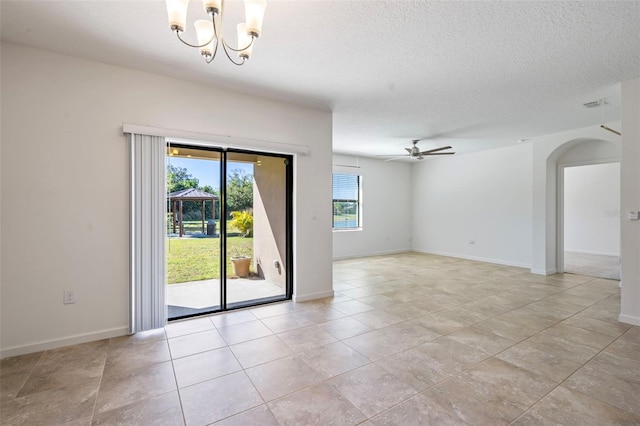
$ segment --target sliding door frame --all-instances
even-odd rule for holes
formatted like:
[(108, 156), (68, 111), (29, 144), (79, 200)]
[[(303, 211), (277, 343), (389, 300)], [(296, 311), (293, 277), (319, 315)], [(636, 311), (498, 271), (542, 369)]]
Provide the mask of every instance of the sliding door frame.
[[(209, 311), (186, 315), (169, 319), (169, 321), (179, 320), (214, 313), (239, 309), (292, 299), (293, 291), (293, 210), (293, 155), (232, 148), (227, 148), (185, 143), (172, 143), (168, 140), (166, 145), (175, 148), (193, 149), (220, 153), (220, 219), (219, 223), (220, 235), (220, 305), (218, 310)], [(227, 228), (226, 219), (228, 210), (226, 201), (227, 191), (227, 155), (230, 153), (246, 154), (282, 158), (285, 162), (285, 239), (286, 243), (285, 254), (285, 291), (283, 297), (277, 296), (247, 301), (249, 303), (236, 302), (228, 306), (226, 289), (227, 283)]]

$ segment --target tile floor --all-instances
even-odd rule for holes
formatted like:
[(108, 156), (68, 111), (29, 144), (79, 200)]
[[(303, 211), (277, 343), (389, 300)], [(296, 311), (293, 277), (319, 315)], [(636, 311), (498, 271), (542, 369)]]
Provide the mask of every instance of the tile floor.
[(535, 276), (522, 269), (428, 255), (406, 254), (334, 262), (334, 298), (305, 303), (284, 303), (170, 324), (164, 329), (1, 360), (0, 365), (2, 425), (206, 425), (214, 423), (221, 425), (464, 425), (631, 425), (640, 423), (640, 328), (618, 323), (619, 293), (618, 282), (574, 275)]

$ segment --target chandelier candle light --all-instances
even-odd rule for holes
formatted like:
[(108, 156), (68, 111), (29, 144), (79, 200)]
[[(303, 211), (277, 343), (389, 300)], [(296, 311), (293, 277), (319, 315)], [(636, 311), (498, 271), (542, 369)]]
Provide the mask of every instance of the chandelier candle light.
[[(244, 0), (246, 22), (237, 25), (238, 41), (238, 49), (233, 48), (225, 41), (223, 25), (225, 0), (203, 0), (204, 11), (209, 15), (210, 20), (198, 20), (194, 23), (198, 44), (191, 44), (185, 41), (180, 35), (185, 31), (187, 11), (189, 0), (166, 0), (169, 24), (172, 31), (176, 33), (179, 40), (190, 47), (198, 48), (207, 63), (211, 63), (215, 57), (220, 43), (229, 60), (236, 65), (242, 65), (250, 58), (254, 42), (260, 35), (267, 0)], [(236, 52), (241, 61), (237, 62), (231, 57), (229, 51)]]

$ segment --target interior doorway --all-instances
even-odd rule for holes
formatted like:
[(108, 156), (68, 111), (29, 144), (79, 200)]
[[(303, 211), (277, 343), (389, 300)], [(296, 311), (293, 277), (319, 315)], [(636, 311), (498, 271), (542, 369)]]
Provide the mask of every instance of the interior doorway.
[(607, 163), (567, 166), (563, 167), (563, 272), (573, 273), (608, 279), (620, 280), (620, 162)]
[(203, 314), (289, 299), (292, 293), (292, 236), (292, 156), (168, 143), (166, 156), (167, 178), (167, 251), (166, 256), (167, 278), (166, 294), (169, 321)]

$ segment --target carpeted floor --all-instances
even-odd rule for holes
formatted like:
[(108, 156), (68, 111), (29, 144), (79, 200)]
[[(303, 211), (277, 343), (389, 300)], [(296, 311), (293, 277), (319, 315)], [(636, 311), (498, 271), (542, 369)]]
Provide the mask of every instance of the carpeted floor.
[(609, 256), (588, 254), (565, 251), (564, 256), (564, 272), (571, 273), (601, 278), (616, 280), (620, 280), (620, 258), (617, 256)]

